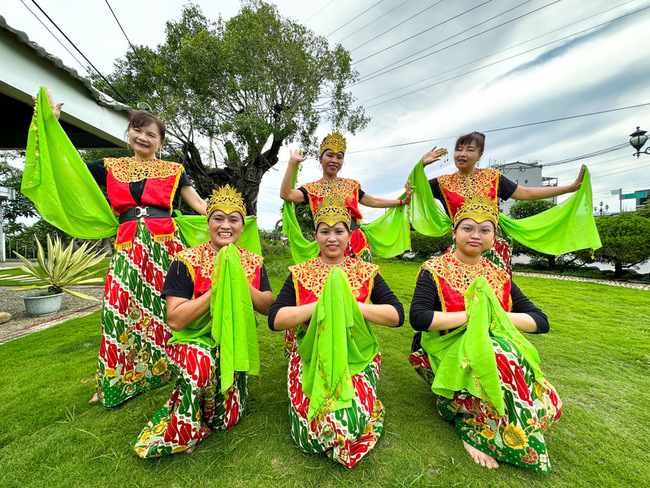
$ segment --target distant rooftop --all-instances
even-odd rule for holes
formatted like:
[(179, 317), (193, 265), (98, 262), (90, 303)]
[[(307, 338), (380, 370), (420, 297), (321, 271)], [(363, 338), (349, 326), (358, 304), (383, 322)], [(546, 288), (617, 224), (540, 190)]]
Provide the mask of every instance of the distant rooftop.
[(26, 148), (27, 134), (33, 111), (32, 95), (36, 95), (41, 85), (53, 91), (54, 99), (65, 103), (61, 117), (61, 124), (76, 148), (125, 148), (124, 135), (131, 107), (116, 101), (111, 97), (93, 87), (90, 80), (80, 75), (76, 70), (65, 65), (59, 58), (48, 53), (44, 48), (29, 40), (28, 35), (24, 32), (14, 29), (7, 24), (4, 17), (0, 16), (0, 108), (0, 149), (22, 149)]

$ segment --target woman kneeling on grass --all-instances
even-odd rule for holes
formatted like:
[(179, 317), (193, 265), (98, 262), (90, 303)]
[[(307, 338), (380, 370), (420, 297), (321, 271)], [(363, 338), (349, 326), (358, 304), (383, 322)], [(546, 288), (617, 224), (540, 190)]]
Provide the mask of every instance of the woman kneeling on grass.
[(410, 309), (410, 323), (416, 331), (410, 357), (411, 364), (439, 396), (437, 406), (441, 417), (454, 422), (455, 430), (475, 462), (489, 468), (497, 468), (499, 460), (541, 471), (550, 471), (551, 467), (542, 431), (561, 416), (561, 403), (554, 388), (543, 378), (536, 349), (518, 332), (545, 333), (550, 329), (546, 315), (530, 301), (512, 281), (507, 272), (481, 255), (492, 246), (496, 237), (496, 213), (486, 197), (479, 195), (468, 201), (456, 215), (454, 234), (457, 250), (425, 262), (421, 267)]
[(403, 306), (380, 276), (378, 266), (345, 255), (350, 239), (350, 216), (339, 197), (328, 195), (314, 214), (316, 230), (314, 235), (321, 252), (318, 258), (290, 267), (290, 274), (269, 313), (269, 327), (273, 330), (286, 330), (285, 341), (289, 356), (288, 391), (290, 402), (291, 434), (298, 446), (307, 452), (326, 454), (351, 468), (375, 445), (383, 429), (384, 409), (376, 394), (381, 359), (376, 338), (367, 321), (390, 327), (402, 326), (404, 318)]
[(261, 256), (234, 246), (243, 231), (245, 207), (240, 194), (227, 185), (214, 192), (207, 205), (208, 227), (210, 242), (179, 252), (169, 269), (162, 291), (166, 301), (168, 323), (172, 331), (167, 353), (181, 370), (169, 402), (157, 412), (141, 433), (135, 445), (135, 452), (143, 458), (193, 450), (196, 444), (209, 435), (210, 429), (225, 430), (234, 426), (241, 418), (247, 399), (247, 371), (259, 375), (259, 356), (253, 308), (266, 316), (274, 299)]

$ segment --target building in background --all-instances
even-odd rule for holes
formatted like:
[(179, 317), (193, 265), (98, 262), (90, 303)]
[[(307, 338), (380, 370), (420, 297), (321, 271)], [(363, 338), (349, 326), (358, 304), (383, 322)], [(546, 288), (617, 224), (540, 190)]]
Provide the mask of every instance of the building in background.
[[(558, 186), (558, 179), (555, 177), (542, 177), (542, 166), (536, 162), (531, 162), (525, 163), (517, 161), (518, 162), (509, 163), (495, 166), (496, 169), (500, 170), (502, 174), (512, 181), (522, 186), (527, 187)], [(517, 200), (509, 199), (510, 200), (500, 202), (500, 206), (501, 212), (510, 217), (510, 209)], [(553, 198), (546, 199), (557, 205), (557, 200), (554, 196)]]

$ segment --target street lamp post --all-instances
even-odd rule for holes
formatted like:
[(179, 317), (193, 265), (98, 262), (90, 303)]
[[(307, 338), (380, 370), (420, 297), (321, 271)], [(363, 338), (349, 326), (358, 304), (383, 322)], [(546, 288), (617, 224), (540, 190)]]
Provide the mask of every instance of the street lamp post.
[(630, 144), (637, 152), (633, 154), (639, 158), (640, 154), (643, 153), (650, 155), (650, 145), (645, 150), (641, 151), (641, 149), (644, 145), (648, 139), (648, 137), (645, 130), (641, 130), (638, 125), (636, 129), (630, 136)]

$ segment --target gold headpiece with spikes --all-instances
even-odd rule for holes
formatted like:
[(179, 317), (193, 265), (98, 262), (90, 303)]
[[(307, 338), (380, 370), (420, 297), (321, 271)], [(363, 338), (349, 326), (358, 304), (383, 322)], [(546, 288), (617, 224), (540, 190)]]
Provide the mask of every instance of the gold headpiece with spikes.
[(237, 211), (241, 213), (243, 219), (246, 215), (245, 206), (241, 194), (228, 184), (225, 185), (218, 188), (218, 190), (213, 190), (211, 196), (207, 202), (206, 214), (208, 218), (216, 210), (220, 210), (227, 214)]
[(456, 213), (454, 217), (454, 228), (462, 220), (468, 218), (472, 219), (478, 223), (488, 220), (492, 222), (497, 228), (499, 216), (499, 209), (497, 199), (493, 200), (488, 196), (481, 194), (477, 194), (465, 200), (465, 202), (462, 206)]
[(328, 194), (318, 206), (314, 212), (314, 227), (317, 228), (320, 223), (323, 222), (332, 227), (339, 222), (344, 222), (349, 228), (351, 223), (351, 218), (343, 200), (336, 194)]
[(322, 155), (324, 151), (328, 149), (332, 149), (336, 153), (341, 152), (345, 153), (346, 149), (346, 140), (337, 130), (333, 133), (327, 135), (321, 144), (320, 149), (320, 155)]

